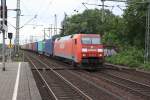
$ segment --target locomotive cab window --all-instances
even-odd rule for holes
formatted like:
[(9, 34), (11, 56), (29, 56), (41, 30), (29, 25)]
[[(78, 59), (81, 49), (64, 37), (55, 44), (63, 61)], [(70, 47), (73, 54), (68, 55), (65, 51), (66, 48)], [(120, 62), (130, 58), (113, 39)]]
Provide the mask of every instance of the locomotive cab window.
[(81, 39), (82, 44), (100, 44), (100, 38), (96, 37), (95, 38), (91, 37), (82, 37), (82, 41)]
[(100, 44), (100, 38), (92, 38), (91, 41), (92, 39), (92, 44)]
[(91, 44), (91, 39), (88, 37), (82, 37), (82, 41), (81, 39), (82, 43), (83, 44)]

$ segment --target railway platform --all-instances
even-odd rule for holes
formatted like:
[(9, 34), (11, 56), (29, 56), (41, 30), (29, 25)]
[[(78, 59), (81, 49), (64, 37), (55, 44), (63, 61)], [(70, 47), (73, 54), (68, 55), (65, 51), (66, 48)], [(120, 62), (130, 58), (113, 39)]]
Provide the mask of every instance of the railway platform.
[(2, 65), (0, 62), (0, 100), (42, 100), (38, 89), (37, 87), (31, 71), (27, 62), (15, 62), (11, 63), (6, 63), (6, 71), (2, 71)]

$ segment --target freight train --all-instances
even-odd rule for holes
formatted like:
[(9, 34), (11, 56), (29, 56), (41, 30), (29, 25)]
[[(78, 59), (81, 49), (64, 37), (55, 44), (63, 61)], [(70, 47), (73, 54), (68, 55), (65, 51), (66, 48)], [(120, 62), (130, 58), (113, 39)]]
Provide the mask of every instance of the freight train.
[(76, 67), (80, 67), (88, 69), (94, 69), (101, 68), (103, 64), (104, 60), (104, 55), (103, 46), (101, 42), (101, 38), (100, 35), (94, 34), (83, 34), (79, 33), (81, 34), (77, 34), (61, 37), (54, 39), (48, 39), (44, 41), (42, 41), (26, 44), (25, 44), (20, 47), (25, 50), (28, 50), (51, 57), (60, 58), (64, 60), (66, 60), (72, 63), (72, 66)]

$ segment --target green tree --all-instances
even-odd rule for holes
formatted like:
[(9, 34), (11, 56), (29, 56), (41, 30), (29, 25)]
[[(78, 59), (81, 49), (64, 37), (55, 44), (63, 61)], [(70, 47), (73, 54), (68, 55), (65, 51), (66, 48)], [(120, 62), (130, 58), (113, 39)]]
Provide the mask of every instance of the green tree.
[(125, 36), (126, 40), (130, 43), (128, 44), (134, 45), (138, 47), (144, 47), (145, 32), (146, 28), (145, 30), (146, 22), (146, 16), (147, 4), (145, 3), (139, 3), (137, 2), (141, 2), (144, 0), (132, 0), (132, 2), (129, 1), (127, 5), (128, 5), (127, 9), (125, 11), (123, 16), (125, 21), (125, 34), (126, 32)]
[[(70, 17), (65, 17), (65, 18), (62, 23), (63, 31), (62, 29), (61, 34), (65, 35), (72, 34), (80, 33), (80, 32), (88, 34), (89, 33), (97, 34), (101, 34), (102, 36), (108, 33), (110, 33), (115, 34), (119, 39), (120, 37), (120, 40), (124, 40), (122, 39), (121, 39), (123, 34), (124, 32), (124, 21), (122, 17), (114, 15), (111, 11), (107, 10), (105, 10), (105, 19), (103, 23), (102, 20), (102, 10), (94, 9), (95, 10), (91, 9), (87, 9), (89, 10), (86, 10), (82, 13), (74, 15)], [(106, 40), (105, 42), (107, 42)], [(113, 43), (113, 40), (112, 41)]]

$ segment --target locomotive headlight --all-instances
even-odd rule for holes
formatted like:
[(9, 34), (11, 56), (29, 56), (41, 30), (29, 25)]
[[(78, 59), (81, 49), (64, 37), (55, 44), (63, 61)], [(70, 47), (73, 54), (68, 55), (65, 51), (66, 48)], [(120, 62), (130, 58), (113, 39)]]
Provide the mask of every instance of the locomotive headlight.
[(87, 52), (87, 48), (82, 48), (82, 52)]
[(98, 49), (98, 52), (103, 52), (103, 49)]
[(87, 56), (85, 55), (87, 54), (83, 54), (83, 57)]
[(100, 54), (98, 55), (101, 57), (104, 55)]

